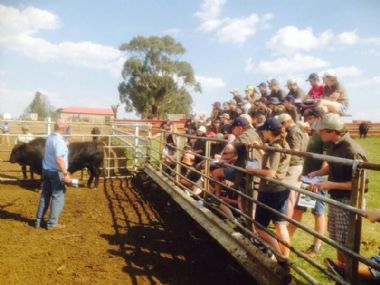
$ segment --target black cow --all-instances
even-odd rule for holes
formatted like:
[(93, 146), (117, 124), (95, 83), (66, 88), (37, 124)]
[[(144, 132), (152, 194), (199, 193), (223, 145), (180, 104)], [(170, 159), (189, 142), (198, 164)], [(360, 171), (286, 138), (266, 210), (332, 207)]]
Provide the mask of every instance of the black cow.
[(28, 143), (24, 143), (16, 145), (13, 147), (10, 157), (10, 163), (16, 163), (16, 162), (22, 166), (22, 170), (24, 179), (27, 179), (26, 166), (30, 166), (30, 172), (32, 180), (33, 178), (33, 173), (41, 175), (42, 171), (42, 161), (44, 152), (45, 140), (44, 138), (36, 138)]
[(364, 121), (362, 122), (361, 122), (359, 126), (359, 130), (360, 138), (366, 138), (367, 136), (367, 134), (369, 130), (369, 123), (365, 121)]
[[(87, 185), (90, 189), (93, 180), (95, 177), (95, 187), (98, 187), (99, 182), (100, 170), (104, 156), (102, 145), (95, 141), (93, 142), (74, 142), (68, 145), (69, 155), (68, 159), (69, 164), (68, 171), (71, 173), (87, 168), (90, 172), (90, 176)], [(14, 163), (18, 163), (22, 166), (29, 165), (31, 172), (41, 175), (42, 171), (42, 163), (44, 152), (46, 139), (42, 138), (37, 138), (30, 142), (18, 145), (15, 146), (11, 153), (10, 162)]]
[(92, 142), (74, 142), (69, 144), (69, 156), (68, 160), (69, 164), (68, 171), (71, 173), (87, 168), (90, 173), (89, 179), (87, 183), (87, 187), (91, 188), (92, 181), (95, 177), (95, 187), (97, 188), (99, 183), (100, 169), (102, 165), (104, 157), (103, 146), (95, 140)]

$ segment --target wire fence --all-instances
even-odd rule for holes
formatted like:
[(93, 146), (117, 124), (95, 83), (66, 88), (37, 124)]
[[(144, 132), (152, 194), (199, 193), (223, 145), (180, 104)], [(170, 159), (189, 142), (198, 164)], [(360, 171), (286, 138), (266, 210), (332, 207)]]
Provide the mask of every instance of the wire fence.
[[(277, 260), (282, 261), (286, 260), (291, 268), (305, 279), (312, 284), (321, 284), (316, 278), (304, 268), (300, 267), (292, 258), (286, 259), (252, 230), (252, 225), (265, 232), (315, 269), (328, 278), (342, 284), (358, 284), (358, 265), (361, 263), (380, 271), (380, 265), (360, 254), (362, 216), (366, 215), (363, 209), (366, 175), (365, 170), (380, 171), (380, 165), (363, 161), (346, 159), (337, 157), (305, 152), (300, 152), (266, 146), (249, 146), (250, 153), (255, 149), (260, 149), (264, 151), (278, 152), (305, 157), (309, 157), (320, 160), (352, 167), (352, 182), (351, 201), (350, 205), (326, 197), (313, 192), (304, 185), (296, 187), (269, 177), (251, 174), (245, 169), (232, 164), (224, 163), (221, 167), (229, 167), (242, 174), (244, 185), (239, 187), (225, 180), (220, 181), (212, 177), (210, 170), (210, 166), (214, 159), (210, 154), (212, 144), (217, 143), (227, 144), (228, 141), (175, 133), (162, 130), (161, 136), (150, 140), (150, 152), (157, 154), (151, 157), (151, 164), (155, 165), (157, 170), (163, 175), (179, 186), (202, 205), (214, 210), (228, 220), (253, 240), (258, 240), (274, 253)], [(350, 226), (348, 234), (347, 243), (343, 245), (326, 236), (320, 234), (313, 229), (264, 204), (257, 199), (257, 179), (266, 180), (314, 199), (319, 200), (349, 212), (349, 222)], [(258, 223), (252, 215), (252, 211), (257, 205), (275, 214), (309, 235), (317, 238), (331, 247), (344, 253), (346, 263), (344, 279), (339, 275), (333, 273), (300, 250), (298, 245), (288, 243), (280, 238), (271, 230), (264, 227)], [(197, 169), (181, 162), (181, 156), (187, 151), (182, 147), (188, 139), (206, 140), (205, 154), (201, 155), (196, 153), (192, 153), (204, 162), (204, 169)], [(219, 185), (232, 193), (249, 204), (247, 208), (232, 205), (216, 195), (212, 190), (212, 185)], [(169, 134), (174, 137), (175, 144), (169, 146), (172, 151), (171, 158), (168, 159), (166, 138)], [(228, 208), (232, 212), (240, 215), (243, 219), (234, 219), (220, 210), (221, 205)], [(183, 173), (195, 173), (201, 177), (201, 183), (194, 181)]]

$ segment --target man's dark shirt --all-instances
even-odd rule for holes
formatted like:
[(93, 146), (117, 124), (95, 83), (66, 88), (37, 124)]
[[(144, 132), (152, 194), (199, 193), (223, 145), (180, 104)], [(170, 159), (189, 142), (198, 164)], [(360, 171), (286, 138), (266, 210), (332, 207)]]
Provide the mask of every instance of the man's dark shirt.
[[(339, 142), (335, 143), (330, 143), (327, 153), (327, 155), (350, 159), (357, 159), (362, 161), (366, 160), (366, 156), (364, 151), (361, 146), (357, 143), (346, 133)], [(328, 180), (334, 182), (347, 182), (352, 180), (352, 165), (343, 165), (341, 164), (328, 162), (329, 166)], [(343, 198), (350, 198), (351, 191), (339, 190), (329, 190), (332, 199)]]

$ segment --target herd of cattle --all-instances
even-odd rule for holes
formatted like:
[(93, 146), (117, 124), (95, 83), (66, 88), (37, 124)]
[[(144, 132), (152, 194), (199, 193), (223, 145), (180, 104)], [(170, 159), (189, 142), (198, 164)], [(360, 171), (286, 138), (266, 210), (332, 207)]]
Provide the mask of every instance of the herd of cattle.
[[(92, 142), (73, 142), (68, 145), (69, 151), (68, 163), (69, 163), (68, 171), (71, 173), (87, 168), (90, 175), (87, 183), (87, 187), (91, 188), (91, 184), (95, 178), (95, 186), (97, 189), (99, 182), (99, 178), (104, 157), (103, 144), (94, 139)], [(27, 143), (17, 144), (12, 150), (10, 157), (10, 163), (17, 163), (21, 165), (24, 179), (27, 177), (26, 166), (30, 167), (31, 178), (33, 179), (33, 173), (41, 175), (42, 173), (42, 162), (44, 153), (46, 138), (37, 138)]]

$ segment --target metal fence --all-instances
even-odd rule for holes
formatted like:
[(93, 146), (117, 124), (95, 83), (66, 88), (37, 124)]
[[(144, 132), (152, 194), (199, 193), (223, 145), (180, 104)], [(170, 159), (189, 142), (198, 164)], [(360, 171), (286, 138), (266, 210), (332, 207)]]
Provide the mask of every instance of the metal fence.
[[(310, 157), (324, 161), (351, 166), (353, 170), (352, 181), (351, 206), (312, 192), (304, 188), (295, 187), (268, 177), (250, 174), (244, 169), (228, 163), (223, 164), (244, 174), (246, 178), (244, 188), (236, 188), (229, 184), (214, 179), (210, 174), (210, 164), (213, 159), (210, 155), (211, 146), (213, 142), (225, 143), (227, 141), (167, 132), (163, 130), (160, 137), (151, 139), (151, 147), (150, 152), (157, 155), (151, 157), (151, 164), (156, 166), (156, 170), (169, 179), (206, 207), (213, 208), (213, 203), (208, 202), (210, 197), (244, 218), (244, 224), (221, 213), (226, 218), (248, 237), (257, 239), (271, 249), (278, 261), (284, 261), (284, 257), (258, 236), (251, 231), (252, 224), (264, 231), (286, 247), (297, 256), (328, 278), (340, 284), (358, 284), (358, 266), (359, 262), (378, 270), (380, 270), (380, 265), (361, 255), (360, 251), (362, 218), (364, 214), (363, 210), (365, 186), (365, 170), (380, 171), (380, 165), (367, 162), (311, 153), (292, 151), (266, 146), (256, 146), (251, 148), (261, 149), (265, 151), (275, 151), (303, 157)], [(321, 235), (313, 229), (269, 207), (256, 199), (257, 195), (254, 195), (257, 190), (254, 186), (253, 180), (258, 178), (269, 181), (326, 203), (344, 209), (350, 213), (350, 226), (347, 244), (342, 245), (326, 236)], [(299, 249), (299, 245), (289, 244), (280, 238), (271, 230), (263, 227), (253, 219), (251, 213), (256, 204), (279, 216), (311, 236), (316, 237), (328, 245), (344, 253), (346, 261), (346, 275), (344, 279), (339, 275), (334, 274)], [(181, 162), (181, 156), (184, 152), (183, 147), (184, 141), (190, 139), (200, 139), (206, 141), (205, 155), (194, 154), (205, 162), (204, 170), (200, 171), (193, 168), (190, 169), (202, 176), (202, 185), (191, 180), (181, 173), (181, 168), (189, 168), (189, 166)], [(218, 184), (239, 196), (250, 203), (248, 209), (243, 211), (218, 198), (210, 189), (211, 183)], [(320, 284), (321, 281), (306, 269), (294, 262), (292, 256), (289, 260), (285, 260), (294, 271), (311, 284)], [(173, 157), (174, 165), (170, 165), (163, 160), (167, 134), (175, 137), (175, 146), (170, 146), (176, 150)], [(190, 188), (183, 185), (188, 183), (199, 188), (203, 193), (195, 195)], [(189, 182), (181, 184), (181, 180)]]

